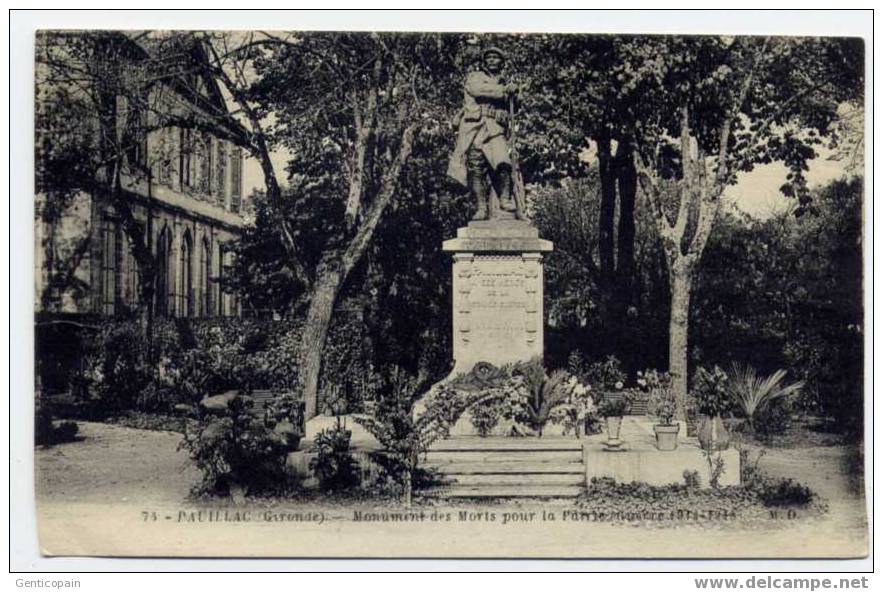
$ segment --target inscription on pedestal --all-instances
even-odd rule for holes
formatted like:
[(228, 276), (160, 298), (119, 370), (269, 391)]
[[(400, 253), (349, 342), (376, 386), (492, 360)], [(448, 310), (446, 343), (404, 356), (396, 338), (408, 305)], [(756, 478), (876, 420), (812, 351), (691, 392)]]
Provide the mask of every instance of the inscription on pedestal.
[(479, 361), (487, 361), (498, 365), (527, 359), (542, 354), (541, 325), (541, 308), (538, 301), (542, 293), (542, 276), (539, 269), (541, 258), (539, 254), (509, 255), (456, 254), (454, 258), (455, 357), (458, 368), (466, 368)]
[(443, 248), (453, 255), (453, 311), (455, 372), (469, 372), (476, 363), (483, 361), (498, 365), (528, 360), (543, 353), (543, 288), (542, 253), (552, 250), (552, 243), (539, 238), (536, 228), (525, 221), (476, 221), (458, 230), (457, 237), (445, 242)]

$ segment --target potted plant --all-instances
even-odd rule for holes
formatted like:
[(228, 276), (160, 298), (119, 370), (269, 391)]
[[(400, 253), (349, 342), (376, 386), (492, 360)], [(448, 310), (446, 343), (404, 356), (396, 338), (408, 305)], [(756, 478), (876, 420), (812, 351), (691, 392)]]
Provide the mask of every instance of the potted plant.
[(639, 372), (637, 381), (640, 387), (649, 393), (649, 408), (659, 421), (653, 427), (656, 438), (656, 446), (659, 451), (674, 451), (677, 447), (677, 437), (681, 426), (674, 419), (676, 412), (676, 402), (671, 386), (671, 376), (667, 373), (661, 373), (653, 369), (643, 372)]
[(615, 399), (607, 399), (602, 402), (598, 409), (599, 415), (605, 419), (607, 429), (608, 439), (605, 444), (608, 449), (618, 449), (622, 444), (620, 437), (621, 426), (623, 417), (628, 411), (629, 404), (626, 398), (619, 398)]
[(571, 433), (578, 439), (591, 432), (591, 424), (595, 416), (596, 406), (590, 386), (582, 384), (576, 376), (570, 375), (562, 388), (568, 392), (566, 402), (554, 408), (550, 417), (550, 421), (563, 426), (563, 434), (567, 435)]
[(697, 369), (694, 381), (694, 395), (698, 412), (700, 416), (698, 435), (701, 447), (708, 451), (726, 449), (729, 445), (729, 436), (720, 415), (729, 408), (727, 374), (716, 365), (711, 371), (701, 367)]

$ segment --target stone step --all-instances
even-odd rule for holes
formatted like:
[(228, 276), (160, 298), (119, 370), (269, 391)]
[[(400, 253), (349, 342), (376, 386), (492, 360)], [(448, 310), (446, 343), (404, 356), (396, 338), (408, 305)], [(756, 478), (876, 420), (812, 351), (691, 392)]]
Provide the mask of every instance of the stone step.
[(500, 475), (511, 474), (529, 475), (534, 474), (584, 474), (584, 465), (580, 461), (564, 462), (555, 461), (543, 462), (524, 460), (526, 461), (487, 463), (478, 463), (458, 462), (430, 464), (426, 463), (421, 463), (422, 468), (435, 469), (447, 475), (476, 474)]
[(464, 450), (460, 451), (444, 450), (439, 451), (431, 450), (420, 459), (425, 463), (437, 465), (442, 465), (458, 463), (485, 463), (489, 464), (508, 463), (546, 463), (581, 462), (582, 456), (581, 449), (572, 450), (568, 449), (562, 450), (548, 449), (550, 450)]
[(445, 473), (443, 477), (443, 486), (518, 486), (524, 488), (529, 488), (537, 486), (582, 486), (585, 482), (585, 475), (582, 471), (578, 473), (533, 473), (529, 474), (519, 473), (502, 474), (498, 473), (473, 473), (467, 474), (461, 473), (455, 474)]
[(490, 497), (497, 498), (534, 497), (549, 498), (576, 497), (585, 490), (581, 485), (454, 485), (434, 487), (420, 492), (421, 495), (432, 497), (467, 498), (485, 498)]
[(509, 437), (489, 437), (485, 438), (471, 437), (456, 437), (438, 441), (431, 446), (430, 451), (508, 451), (512, 450), (519, 451), (548, 451), (552, 450), (559, 451), (582, 451), (582, 441), (575, 438), (539, 438), (527, 437), (523, 438)]

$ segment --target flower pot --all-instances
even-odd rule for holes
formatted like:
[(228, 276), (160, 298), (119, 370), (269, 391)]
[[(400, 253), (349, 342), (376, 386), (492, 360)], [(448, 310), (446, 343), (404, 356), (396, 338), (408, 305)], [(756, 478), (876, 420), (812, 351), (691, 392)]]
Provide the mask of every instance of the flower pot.
[(609, 448), (619, 448), (622, 443), (619, 437), (622, 423), (622, 416), (607, 416), (606, 421), (608, 439), (605, 445)]
[(677, 438), (680, 428), (680, 424), (666, 425), (658, 424), (653, 426), (654, 431), (656, 438), (656, 446), (659, 451), (674, 451), (677, 447)]
[(703, 450), (714, 451), (727, 449), (729, 445), (729, 435), (720, 416), (711, 417), (707, 416), (703, 416), (700, 421), (698, 433), (698, 439)]
[(688, 415), (686, 419), (686, 437), (697, 437), (698, 433), (698, 425), (699, 420), (694, 416)]

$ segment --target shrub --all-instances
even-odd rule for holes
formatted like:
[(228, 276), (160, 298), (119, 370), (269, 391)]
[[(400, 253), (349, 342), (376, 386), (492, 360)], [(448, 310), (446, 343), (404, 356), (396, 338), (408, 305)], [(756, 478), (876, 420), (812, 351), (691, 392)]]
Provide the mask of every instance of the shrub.
[(319, 481), (320, 488), (325, 491), (341, 491), (353, 488), (359, 485), (360, 481), (358, 464), (353, 457), (350, 450), (350, 444), (352, 432), (346, 428), (339, 418), (335, 427), (318, 432), (314, 440), (316, 455), (310, 462), (309, 466)]
[(62, 421), (57, 427), (53, 421), (51, 412), (47, 405), (38, 403), (35, 410), (35, 445), (47, 446), (74, 441), (78, 433), (78, 425), (72, 421)]
[(78, 433), (78, 424), (72, 421), (62, 421), (55, 429), (55, 442), (58, 443), (70, 442), (75, 440)]
[(297, 325), (240, 318), (219, 318), (215, 319), (155, 319), (150, 340), (138, 322), (114, 320), (103, 321), (83, 344), (77, 373), (71, 376), (68, 385), (73, 395), (91, 410), (82, 414), (91, 417), (101, 417), (131, 410), (166, 413), (179, 403), (193, 404), (206, 396), (229, 390), (271, 389), (278, 392), (289, 392), (297, 387), (296, 353), (299, 331)]
[(726, 373), (716, 365), (711, 371), (700, 366), (695, 372), (693, 394), (698, 412), (711, 417), (719, 416), (730, 408), (730, 401), (727, 383), (728, 378)]
[[(766, 489), (755, 486), (730, 486), (702, 489), (698, 488), (698, 473), (685, 471), (683, 483), (655, 486), (642, 482), (618, 483), (610, 478), (593, 478), (585, 493), (576, 499), (578, 509), (600, 520), (637, 522), (646, 521), (658, 525), (663, 522), (669, 522), (674, 525), (684, 525), (694, 521), (713, 521), (750, 520), (765, 524), (769, 521), (769, 506), (806, 505), (815, 500), (815, 495), (805, 487), (787, 480), (768, 481)], [(821, 513), (825, 511), (825, 505), (819, 504), (815, 509)]]
[(562, 388), (568, 390), (566, 400), (552, 410), (550, 419), (553, 423), (561, 424), (565, 435), (573, 432), (576, 437), (580, 437), (581, 432), (593, 433), (596, 428), (600, 431), (596, 406), (593, 397), (591, 387), (580, 383), (576, 376), (569, 375), (568, 379), (562, 384)]
[(758, 376), (754, 367), (746, 365), (733, 365), (729, 375), (727, 386), (728, 392), (747, 420), (750, 428), (754, 429), (757, 417), (761, 414), (772, 404), (782, 399), (787, 399), (798, 395), (802, 390), (804, 383), (800, 381), (789, 384), (784, 383), (787, 372), (781, 369), (766, 378)]
[(557, 370), (547, 374), (540, 358), (535, 358), (529, 362), (516, 365), (511, 373), (522, 378), (526, 395), (521, 408), (517, 413), (515, 419), (527, 425), (541, 437), (545, 426), (551, 419), (553, 410), (558, 406), (567, 402), (571, 392), (569, 382), (571, 377), (565, 370)]
[(272, 431), (263, 420), (253, 413), (251, 400), (244, 397), (233, 397), (225, 412), (206, 415), (187, 427), (180, 447), (186, 449), (202, 473), (202, 481), (194, 489), (194, 494), (227, 495), (242, 490), (248, 495), (274, 494), (287, 493), (293, 484), (285, 470), (285, 465), (288, 449), (284, 440)]
[(365, 401), (375, 401), (383, 384), (383, 376), (375, 369), (372, 359), (373, 353), (366, 325), (360, 314), (337, 314), (331, 324), (323, 351), (322, 370), (319, 385), (319, 398), (321, 407), (328, 412), (333, 404), (335, 413), (354, 413), (363, 411)]
[(767, 506), (785, 507), (790, 506), (806, 506), (815, 499), (816, 495), (810, 488), (789, 478), (775, 479), (766, 478), (756, 482), (754, 488), (763, 504)]
[(485, 437), (490, 434), (504, 416), (507, 407), (506, 402), (499, 398), (488, 401), (481, 405), (473, 407), (470, 411), (470, 422), (476, 430), (480, 437)]
[(597, 404), (605, 392), (621, 389), (626, 380), (626, 376), (622, 369), (620, 361), (614, 356), (610, 355), (600, 361), (590, 363), (581, 352), (571, 352), (568, 358), (568, 371), (576, 377), (580, 383), (587, 385), (593, 392)]
[(174, 415), (133, 411), (129, 411), (106, 419), (107, 421), (116, 425), (144, 430), (159, 431), (168, 431), (180, 433), (185, 433), (187, 422), (187, 418), (179, 415)]
[(767, 451), (761, 449), (752, 462), (746, 449), (740, 450), (741, 481), (744, 487), (755, 494), (765, 506), (805, 506), (817, 499), (817, 495), (807, 486), (799, 483), (789, 478), (773, 478), (764, 473), (759, 466), (761, 460)]
[(648, 411), (659, 419), (661, 425), (673, 425), (676, 412), (676, 400), (671, 385), (671, 376), (667, 373), (662, 373), (651, 369), (642, 372), (638, 372), (637, 383), (642, 390), (649, 393)]
[(766, 405), (763, 409), (756, 413), (752, 424), (749, 424), (753, 430), (755, 435), (760, 439), (764, 439), (785, 433), (791, 425), (792, 405), (792, 401), (788, 398), (781, 398)]
[(153, 370), (146, 360), (147, 346), (143, 331), (138, 323), (133, 321), (114, 322), (106, 322), (90, 342), (87, 348), (89, 352), (84, 363), (84, 370), (81, 377), (92, 399), (97, 399), (99, 405), (106, 411), (117, 411), (133, 408), (142, 392), (152, 380)]
[[(507, 368), (498, 369), (488, 364), (478, 364), (472, 372), (457, 377), (426, 394), (427, 385), (396, 367), (391, 370), (375, 416), (353, 419), (376, 438), (384, 449), (371, 455), (377, 464), (386, 470), (385, 477), (400, 486), (405, 505), (409, 507), (418, 470), (418, 459), (420, 454), (427, 451), (433, 442), (448, 435), (451, 428), (466, 410), (496, 398), (507, 398), (511, 389), (521, 385), (520, 378), (513, 377)], [(424, 403), (423, 413), (416, 414), (414, 408), (418, 400)]]

